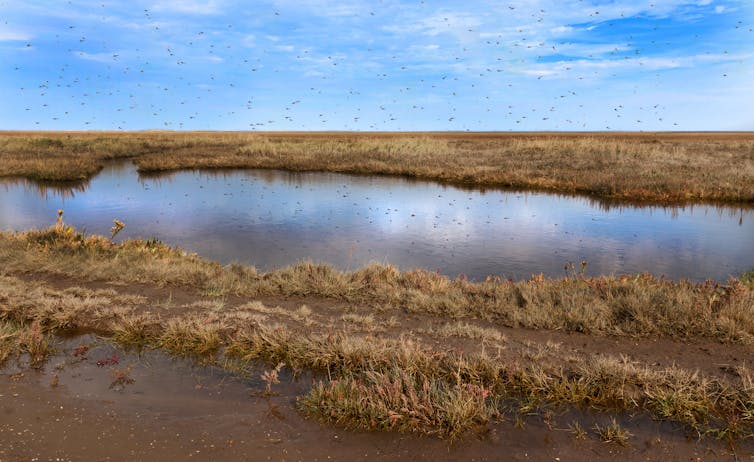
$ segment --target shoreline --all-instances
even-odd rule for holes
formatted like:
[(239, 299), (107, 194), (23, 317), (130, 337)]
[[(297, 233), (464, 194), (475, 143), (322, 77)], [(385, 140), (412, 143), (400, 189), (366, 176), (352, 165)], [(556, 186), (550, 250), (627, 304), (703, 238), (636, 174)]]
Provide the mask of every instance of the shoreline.
[(474, 188), (499, 188), (583, 195), (590, 197), (646, 204), (671, 205), (702, 203), (725, 205), (754, 205), (754, 132), (627, 133), (584, 132), (510, 133), (472, 133), (264, 132), (146, 132), (0, 132), (0, 177), (16, 177), (39, 181), (82, 181), (92, 178), (109, 160), (130, 159), (140, 172), (151, 173), (191, 169), (253, 168), (400, 176)]

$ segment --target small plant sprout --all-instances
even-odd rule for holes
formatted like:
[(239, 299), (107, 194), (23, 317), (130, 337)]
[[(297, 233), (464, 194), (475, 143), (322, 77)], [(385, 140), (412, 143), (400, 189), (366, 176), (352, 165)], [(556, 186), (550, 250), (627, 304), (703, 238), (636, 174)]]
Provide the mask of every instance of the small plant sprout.
[(57, 219), (56, 220), (55, 229), (60, 231), (63, 227), (63, 215), (64, 211), (62, 209), (58, 209), (57, 213), (58, 215)]
[(114, 225), (110, 228), (111, 234), (111, 242), (119, 232), (124, 228), (125, 224), (121, 221), (117, 219), (113, 220)]
[(616, 443), (622, 446), (626, 446), (631, 436), (633, 436), (629, 431), (624, 429), (618, 424), (614, 418), (612, 418), (609, 424), (603, 427), (596, 423), (593, 428), (603, 442), (610, 443)]
[(130, 365), (123, 368), (113, 368), (111, 373), (112, 381), (109, 387), (111, 389), (119, 390), (119, 391), (124, 389), (126, 385), (134, 383), (136, 381), (129, 375), (134, 366)]
[(263, 396), (267, 397), (272, 396), (271, 385), (280, 383), (278, 376), (281, 369), (285, 366), (285, 362), (279, 362), (275, 368), (265, 372), (260, 375), (261, 379), (266, 383), (266, 387)]
[(573, 434), (576, 439), (582, 440), (586, 438), (587, 432), (583, 428), (578, 421), (574, 420), (568, 427), (569, 431)]

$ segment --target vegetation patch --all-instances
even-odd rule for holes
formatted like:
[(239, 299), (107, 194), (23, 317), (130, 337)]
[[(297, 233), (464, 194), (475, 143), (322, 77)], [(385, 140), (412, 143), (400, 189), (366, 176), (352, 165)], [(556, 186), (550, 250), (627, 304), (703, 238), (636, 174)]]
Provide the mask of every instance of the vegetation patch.
[[(83, 279), (186, 287), (210, 296), (281, 296), (316, 297), (419, 314), (430, 314), (457, 320), (476, 318), (494, 322), (502, 326), (557, 330), (602, 335), (683, 338), (707, 337), (724, 342), (751, 344), (754, 339), (754, 292), (748, 279), (731, 279), (725, 282), (708, 281), (703, 283), (665, 280), (646, 274), (594, 277), (578, 276), (552, 279), (537, 275), (528, 280), (514, 281), (491, 278), (481, 282), (471, 282), (421, 270), (401, 272), (392, 266), (374, 264), (352, 272), (340, 271), (330, 266), (305, 262), (267, 273), (241, 265), (223, 266), (153, 240), (130, 240), (117, 244), (103, 236), (87, 236), (63, 224), (44, 230), (19, 233), (0, 233), (0, 265), (7, 271), (38, 271)], [(466, 336), (493, 335), (467, 325), (464, 333), (458, 330), (462, 324), (446, 327)], [(344, 319), (368, 326), (368, 314)], [(58, 323), (70, 322), (63, 318), (55, 318)]]
[(384, 372), (370, 371), (316, 384), (309, 394), (299, 401), (300, 408), (307, 414), (336, 424), (365, 429), (378, 429), (441, 435), (452, 439), (474, 427), (486, 425), (490, 419), (498, 414), (498, 408), (490, 398), (491, 391), (474, 384), (459, 382), (452, 384), (416, 372), (410, 373), (394, 368)]
[(504, 187), (588, 194), (602, 197), (659, 202), (717, 201), (732, 202), (754, 202), (754, 138), (748, 133), (701, 134), (697, 133), (563, 133), (547, 134), (527, 133), (513, 134), (491, 133), (371, 133), (357, 134), (335, 133), (122, 132), (76, 133), (48, 132), (5, 132), (0, 135), (0, 176), (23, 177), (43, 181), (78, 181), (91, 178), (110, 160), (131, 158), (142, 173), (192, 168), (268, 168), (304, 171), (328, 171), (349, 173), (399, 175), (451, 183), (489, 187)]

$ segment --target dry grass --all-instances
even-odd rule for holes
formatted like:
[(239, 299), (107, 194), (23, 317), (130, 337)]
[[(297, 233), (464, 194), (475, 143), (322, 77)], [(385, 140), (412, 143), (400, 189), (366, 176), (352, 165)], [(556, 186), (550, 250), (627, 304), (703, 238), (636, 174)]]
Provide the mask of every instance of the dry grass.
[(0, 366), (11, 356), (18, 351), (18, 339), (22, 330), (22, 326), (18, 325), (17, 323), (4, 321), (0, 321)]
[[(37, 271), (89, 280), (188, 287), (203, 294), (221, 295), (322, 297), (352, 303), (420, 314), (431, 314), (452, 319), (474, 318), (488, 320), (504, 326), (559, 330), (604, 335), (686, 338), (708, 337), (724, 342), (751, 344), (754, 340), (754, 293), (746, 283), (733, 279), (724, 283), (708, 282), (697, 284), (685, 281), (666, 281), (643, 273), (635, 276), (549, 279), (539, 276), (523, 281), (490, 279), (483, 282), (468, 282), (421, 270), (401, 272), (391, 266), (373, 265), (351, 272), (339, 271), (329, 266), (306, 262), (268, 273), (257, 272), (254, 268), (235, 265), (225, 267), (154, 241), (130, 240), (118, 245), (103, 237), (82, 235), (71, 228), (63, 227), (23, 233), (0, 233), (0, 266), (7, 271)], [(71, 322), (65, 314), (53, 320), (61, 326)], [(306, 318), (306, 313), (291, 313), (292, 317)]]
[(506, 338), (499, 330), (492, 328), (480, 326), (461, 321), (456, 322), (446, 323), (437, 328), (426, 329), (426, 332), (432, 335), (443, 337), (462, 337), (472, 339), (479, 339), (487, 342), (500, 343), (506, 343)]
[(617, 423), (615, 419), (612, 419), (609, 424), (602, 426), (598, 424), (594, 425), (594, 430), (603, 442), (620, 444), (622, 446), (626, 446), (631, 436), (631, 433), (624, 429)]
[(740, 278), (741, 282), (748, 286), (750, 289), (754, 290), (754, 269), (753, 269), (746, 271), (742, 274)]
[(195, 317), (187, 319), (176, 319), (167, 322), (161, 335), (158, 341), (160, 347), (172, 353), (183, 355), (190, 355), (195, 357), (204, 358), (214, 355), (217, 350), (222, 346), (222, 338), (221, 334), (223, 326), (216, 323), (207, 322), (204, 320)]
[(754, 136), (749, 133), (709, 134), (655, 133), (466, 134), (454, 133), (415, 134), (281, 133), (142, 132), (134, 133), (92, 132), (67, 133), (53, 132), (0, 132), (0, 176), (16, 176), (42, 180), (80, 180), (90, 178), (110, 159), (132, 158), (142, 173), (189, 168), (260, 168), (398, 175), (478, 186), (506, 187), (590, 194), (605, 197), (664, 202), (703, 201), (754, 202)]
[(390, 430), (434, 434), (448, 437), (452, 439), (474, 427), (484, 425), (498, 413), (497, 406), (489, 399), (490, 391), (474, 384), (461, 382), (452, 384), (434, 377), (427, 377), (420, 373), (409, 373), (399, 369), (390, 369), (384, 372), (368, 371), (360, 374), (348, 375), (341, 379), (318, 383), (307, 396), (299, 401), (300, 407), (306, 414), (338, 424), (357, 428)]

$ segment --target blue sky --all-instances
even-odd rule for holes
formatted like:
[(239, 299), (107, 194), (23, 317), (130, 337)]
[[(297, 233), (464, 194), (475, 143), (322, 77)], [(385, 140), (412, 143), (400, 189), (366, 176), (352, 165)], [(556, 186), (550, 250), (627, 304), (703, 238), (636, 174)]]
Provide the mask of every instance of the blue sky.
[(527, 1), (371, 1), (277, 0), (248, 2), (232, 0), (32, 1), (0, 1), (0, 129), (364, 130), (754, 130), (754, 3), (748, 0), (642, 1), (543, 0)]

